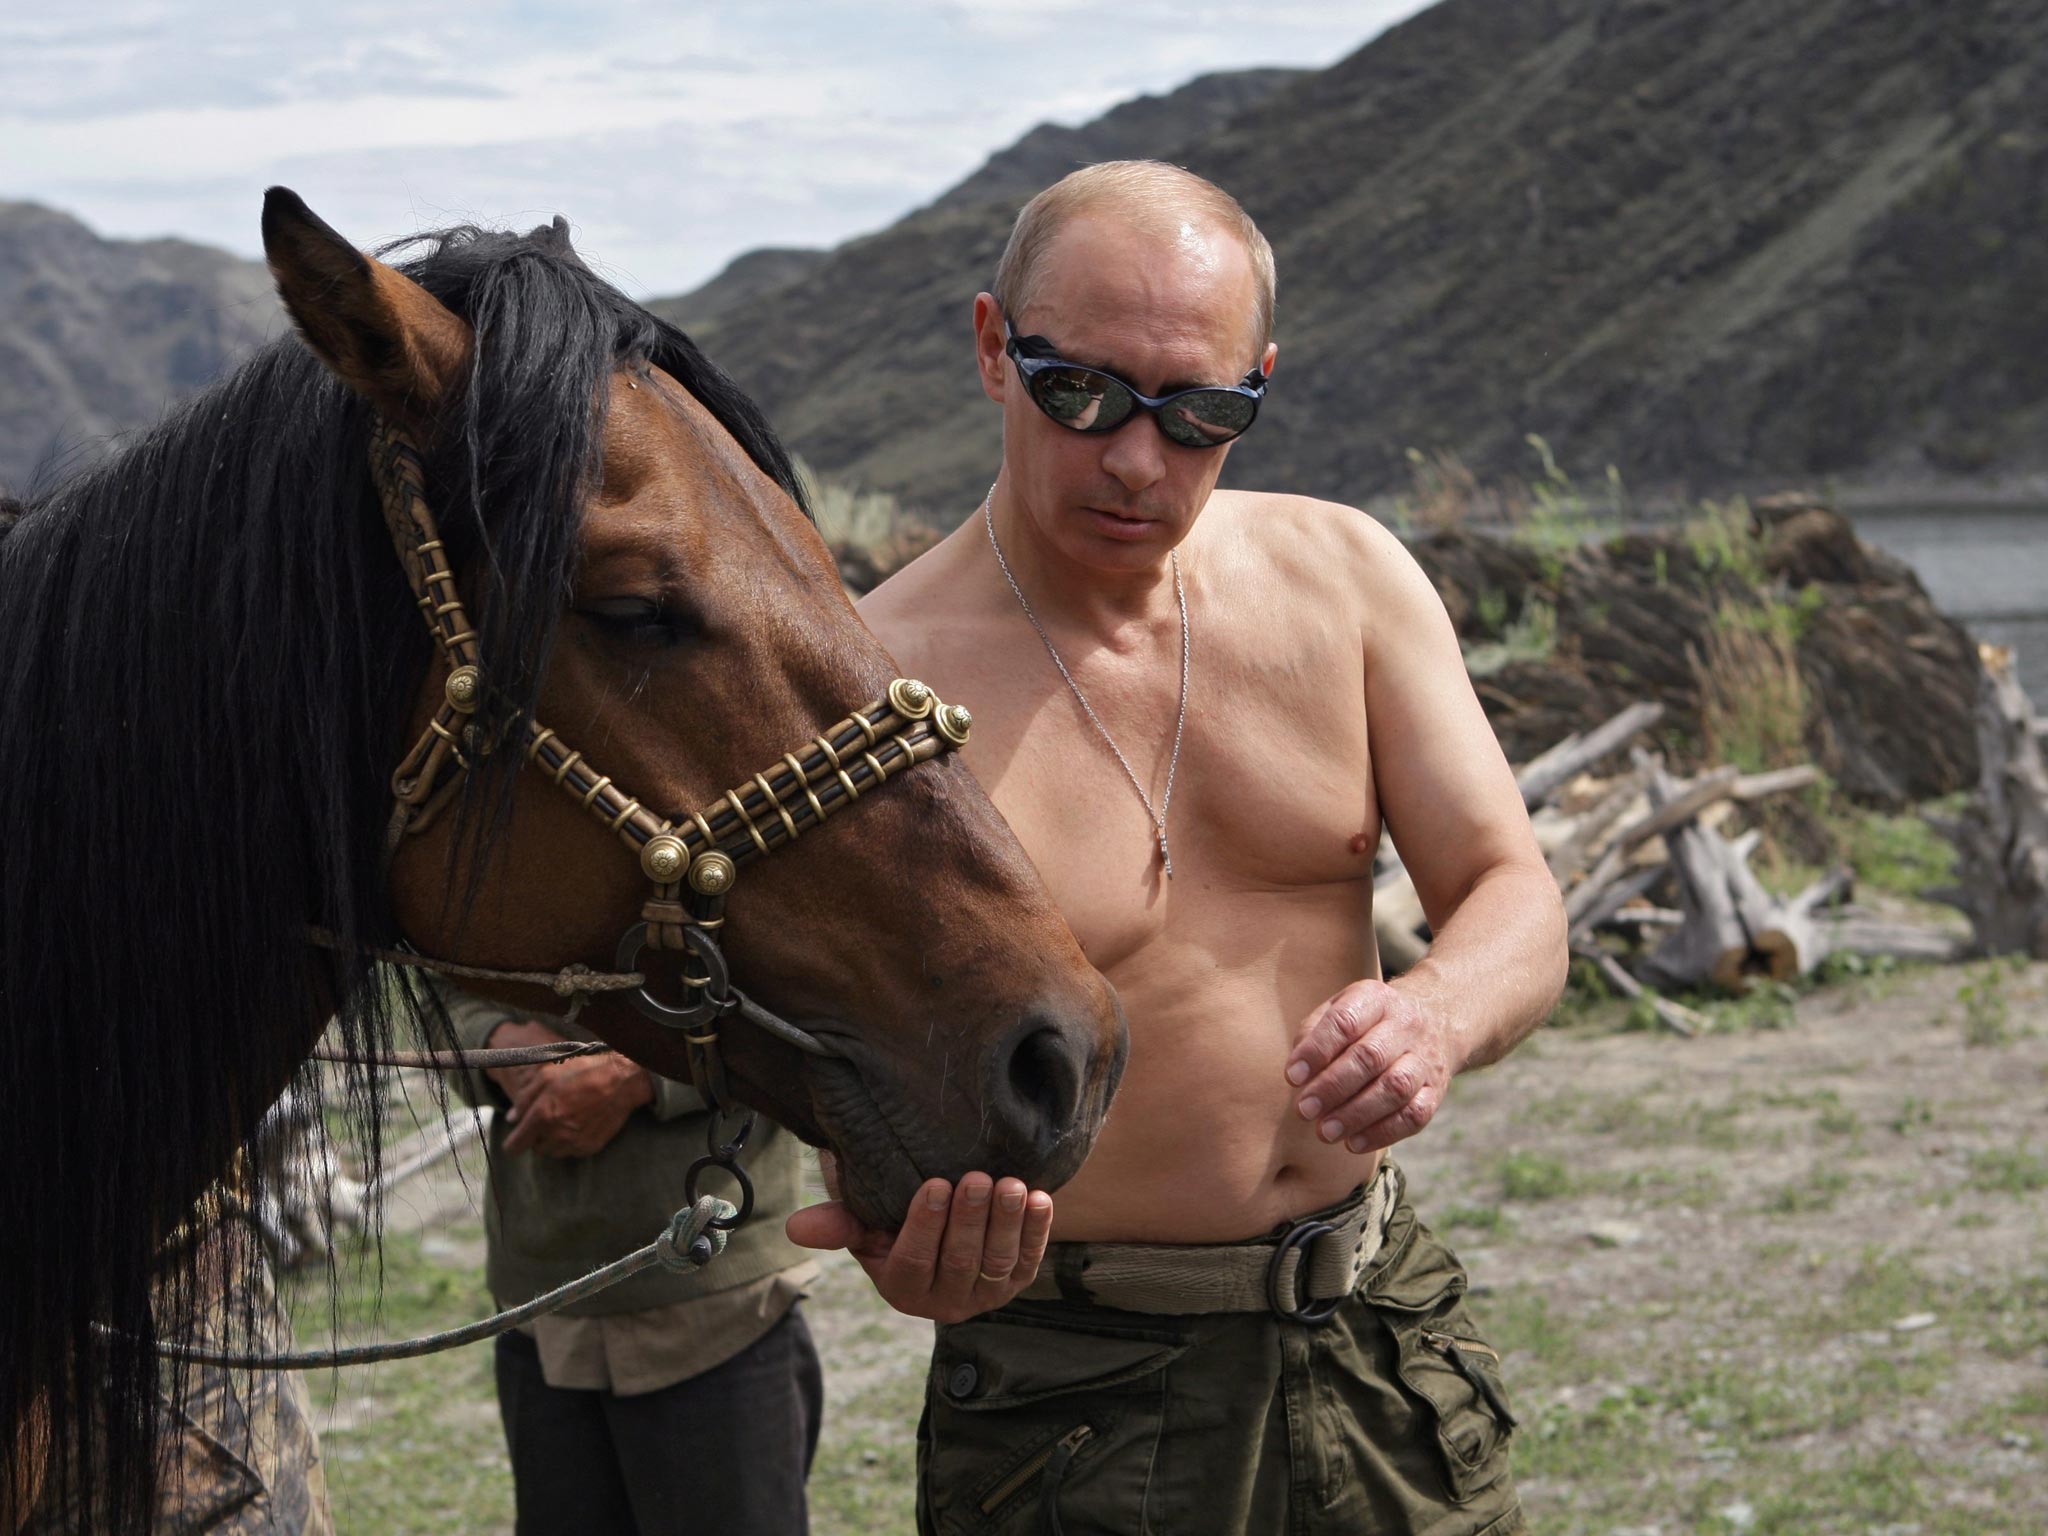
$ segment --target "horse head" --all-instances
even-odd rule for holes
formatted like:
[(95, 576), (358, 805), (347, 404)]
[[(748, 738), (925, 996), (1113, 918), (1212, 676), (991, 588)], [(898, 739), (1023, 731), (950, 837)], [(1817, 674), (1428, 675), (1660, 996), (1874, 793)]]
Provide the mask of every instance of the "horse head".
[[(570, 359), (508, 357), (475, 293), (364, 256), (281, 188), (265, 202), (264, 245), (283, 300), (306, 343), (343, 384), (420, 451), (430, 504), (447, 481), (442, 523), (455, 564), (451, 588), (466, 599), (495, 703), (479, 711), (467, 740), (498, 745), (466, 775), (464, 808), (399, 841), (390, 872), (393, 912), (406, 937), (426, 953), (489, 969), (605, 963), (649, 907), (647, 864), (518, 751), (531, 720), (590, 764), (571, 785), (610, 781), (601, 809), (633, 803), (656, 824), (691, 834), (693, 810), (730, 804), (761, 843), (739, 796), (856, 708), (888, 697), (895, 666), (853, 611), (825, 545), (797, 502), (773, 439), (735, 437), (728, 387), (661, 327), (626, 324), (580, 403), (592, 440), (576, 453), (576, 422), (525, 422), (524, 435), (558, 434), (556, 451), (527, 442), (512, 465), (479, 462), (479, 439), (504, 440), (504, 422), (479, 424), (495, 380), (521, 370), (574, 369)], [(1123, 1060), (1126, 1034), (1112, 993), (1082, 955), (1020, 847), (961, 761), (940, 756), (804, 827), (755, 799), (754, 815), (793, 834), (734, 880), (717, 946), (736, 980), (822, 1050), (729, 1016), (716, 1027), (732, 1094), (838, 1154), (849, 1200), (865, 1221), (893, 1224), (923, 1178), (985, 1168), (1049, 1188), (1071, 1176), (1092, 1143)], [(595, 1032), (658, 1073), (691, 1076), (685, 1034), (612, 995), (582, 1014)], [(553, 558), (476, 508), (514, 475), (555, 484), (534, 510), (561, 522)], [(447, 698), (449, 659), (435, 656), (422, 674), (405, 740), (427, 731)], [(695, 957), (644, 953), (650, 993), (678, 998)], [(532, 264), (580, 269), (560, 222), (530, 238)], [(588, 275), (566, 290), (582, 302), (606, 302)], [(532, 990), (496, 984), (508, 1004), (536, 1003)]]

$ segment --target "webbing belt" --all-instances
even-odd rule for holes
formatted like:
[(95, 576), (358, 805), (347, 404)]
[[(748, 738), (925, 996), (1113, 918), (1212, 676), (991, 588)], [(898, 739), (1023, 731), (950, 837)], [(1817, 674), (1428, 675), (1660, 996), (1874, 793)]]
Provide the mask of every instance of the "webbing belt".
[(1399, 1171), (1389, 1159), (1375, 1179), (1340, 1210), (1292, 1223), (1286, 1230), (1255, 1242), (1213, 1245), (1053, 1243), (1034, 1281), (1018, 1294), (1025, 1300), (1067, 1300), (1162, 1316), (1271, 1310), (1290, 1321), (1321, 1322), (1354, 1290), (1377, 1258), (1401, 1189)]

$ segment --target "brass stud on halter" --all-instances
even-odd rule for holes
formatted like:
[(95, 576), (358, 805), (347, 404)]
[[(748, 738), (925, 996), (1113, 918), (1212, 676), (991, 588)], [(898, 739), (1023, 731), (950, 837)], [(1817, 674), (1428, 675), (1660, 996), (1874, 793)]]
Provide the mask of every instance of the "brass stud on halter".
[(694, 892), (704, 896), (724, 896), (736, 882), (737, 867), (734, 861), (722, 852), (712, 850), (699, 855), (690, 868), (688, 882)]
[(463, 714), (474, 713), (482, 696), (481, 670), (476, 665), (461, 665), (451, 671), (444, 684), (444, 695), (450, 707)]
[(909, 720), (923, 719), (932, 713), (936, 703), (936, 696), (926, 684), (915, 679), (899, 678), (890, 684), (887, 694), (888, 703), (900, 715)]
[(941, 707), (936, 711), (935, 724), (940, 734), (956, 748), (967, 744), (973, 721), (970, 711), (964, 706), (954, 704)]
[(643, 873), (654, 883), (660, 885), (673, 884), (682, 877), (689, 863), (688, 848), (681, 838), (672, 833), (664, 832), (648, 840), (641, 850), (640, 862)]

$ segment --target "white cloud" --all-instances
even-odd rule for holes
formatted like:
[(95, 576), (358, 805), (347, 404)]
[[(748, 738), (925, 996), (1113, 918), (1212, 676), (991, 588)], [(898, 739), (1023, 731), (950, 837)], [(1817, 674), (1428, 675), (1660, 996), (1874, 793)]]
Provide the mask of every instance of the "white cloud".
[(931, 197), (1038, 121), (1077, 122), (1141, 91), (1166, 91), (1201, 71), (1260, 63), (1328, 64), (1422, 1), (1376, 0), (1349, 6), (1276, 0), (1232, 8), (1191, 6), (1186, 0), (912, 0), (867, 4), (780, 0), (593, 0), (575, 5), (515, 0), (434, 11), (403, 0), (226, 0), (103, 0), (86, 23), (73, 13), (0, 16), (0, 196), (49, 201), (113, 235), (179, 234), (254, 255), (261, 187), (282, 180), (361, 244), (462, 217), (512, 225), (567, 212), (583, 245), (636, 291), (673, 292), (704, 279), (741, 249), (768, 244), (828, 244), (881, 224)]

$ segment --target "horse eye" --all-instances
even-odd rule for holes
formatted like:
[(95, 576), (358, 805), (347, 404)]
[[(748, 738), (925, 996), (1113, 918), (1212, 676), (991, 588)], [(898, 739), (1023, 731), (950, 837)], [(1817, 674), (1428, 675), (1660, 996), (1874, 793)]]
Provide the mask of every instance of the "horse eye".
[(691, 617), (671, 609), (658, 600), (640, 597), (619, 597), (580, 603), (574, 612), (609, 637), (637, 644), (675, 645), (695, 637), (699, 628)]

